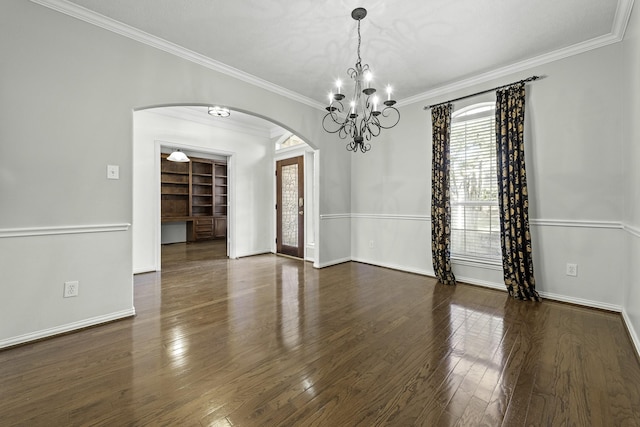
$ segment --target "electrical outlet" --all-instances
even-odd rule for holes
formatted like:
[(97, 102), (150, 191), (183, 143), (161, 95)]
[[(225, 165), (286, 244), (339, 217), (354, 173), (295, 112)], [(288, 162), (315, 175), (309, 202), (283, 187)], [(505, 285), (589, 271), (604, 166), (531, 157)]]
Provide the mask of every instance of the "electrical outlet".
[(577, 276), (577, 268), (578, 268), (577, 264), (573, 263), (567, 263), (566, 266), (566, 275), (571, 276)]
[(65, 298), (78, 296), (79, 285), (79, 281), (69, 281), (64, 283), (64, 290), (63, 297)]

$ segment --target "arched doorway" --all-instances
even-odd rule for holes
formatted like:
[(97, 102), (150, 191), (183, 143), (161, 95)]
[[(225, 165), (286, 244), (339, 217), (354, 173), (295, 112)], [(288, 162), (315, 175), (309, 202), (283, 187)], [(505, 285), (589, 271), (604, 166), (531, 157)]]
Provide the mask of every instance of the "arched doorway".
[[(134, 112), (134, 127), (133, 160), (134, 164), (133, 217), (133, 273), (160, 270), (160, 250), (162, 225), (159, 212), (160, 201), (159, 162), (161, 150), (178, 148), (186, 152), (203, 156), (226, 157), (229, 177), (227, 223), (227, 253), (230, 259), (274, 251), (275, 232), (274, 225), (274, 191), (272, 187), (275, 150), (275, 142), (289, 131), (277, 124), (253, 115), (232, 110), (231, 120), (211, 117), (206, 114), (207, 106), (188, 106), (180, 105), (140, 109)], [(317, 214), (317, 210), (309, 214), (310, 222)], [(316, 252), (310, 251), (313, 257)]]

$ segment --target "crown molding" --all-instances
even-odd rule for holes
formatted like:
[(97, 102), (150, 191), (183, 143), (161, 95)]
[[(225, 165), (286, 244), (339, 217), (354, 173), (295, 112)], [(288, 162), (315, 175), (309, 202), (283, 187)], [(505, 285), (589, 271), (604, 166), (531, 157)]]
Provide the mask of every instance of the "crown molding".
[(178, 45), (92, 11), (83, 7), (64, 0), (29, 0), (35, 3), (123, 36), (174, 55), (210, 69), (232, 77), (314, 108), (324, 110), (324, 105), (317, 101), (240, 70), (190, 50)]
[(634, 0), (619, 0), (615, 15), (611, 33), (582, 42), (532, 58), (525, 60), (469, 78), (461, 80), (398, 101), (398, 106), (404, 106), (423, 101), (436, 99), (440, 96), (448, 95), (453, 92), (489, 82), (493, 80), (528, 70), (534, 67), (563, 59), (622, 41), (632, 10)]
[(640, 229), (635, 227), (628, 224), (623, 224), (623, 229), (628, 233), (636, 237), (639, 237), (640, 239)]
[[(195, 52), (117, 21), (65, 0), (29, 0), (35, 3), (137, 41), (245, 82), (317, 109), (324, 110), (325, 105), (317, 101)], [(443, 96), (455, 91), (464, 89), (481, 84), (535, 67), (612, 44), (622, 40), (632, 11), (634, 0), (619, 0), (615, 15), (611, 33), (583, 42), (488, 72), (433, 89), (420, 94), (399, 100), (397, 106), (404, 106)]]

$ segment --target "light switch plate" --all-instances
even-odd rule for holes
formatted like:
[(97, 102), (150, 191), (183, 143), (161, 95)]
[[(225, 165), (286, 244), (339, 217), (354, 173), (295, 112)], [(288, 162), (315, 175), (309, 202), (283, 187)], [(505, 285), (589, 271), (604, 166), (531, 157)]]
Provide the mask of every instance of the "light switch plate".
[(117, 165), (108, 165), (107, 168), (107, 178), (110, 179), (115, 179), (115, 180), (119, 179), (119, 166)]

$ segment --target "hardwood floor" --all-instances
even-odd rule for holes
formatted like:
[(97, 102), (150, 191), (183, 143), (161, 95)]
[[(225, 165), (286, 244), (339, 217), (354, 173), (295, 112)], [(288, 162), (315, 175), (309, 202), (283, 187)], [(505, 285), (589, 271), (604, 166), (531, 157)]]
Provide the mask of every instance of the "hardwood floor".
[(619, 315), (554, 302), (524, 303), (509, 299), (506, 293), (460, 284), (454, 288), (436, 284), (434, 279), (357, 263), (347, 263), (319, 270), (301, 261), (269, 255), (233, 260), (221, 259), (219, 243), (206, 243), (163, 247), (163, 272), (138, 275), (135, 279), (136, 317), (0, 352), (0, 425), (51, 426), (85, 425), (340, 426), (449, 426), (522, 426), (640, 426), (640, 366)]

